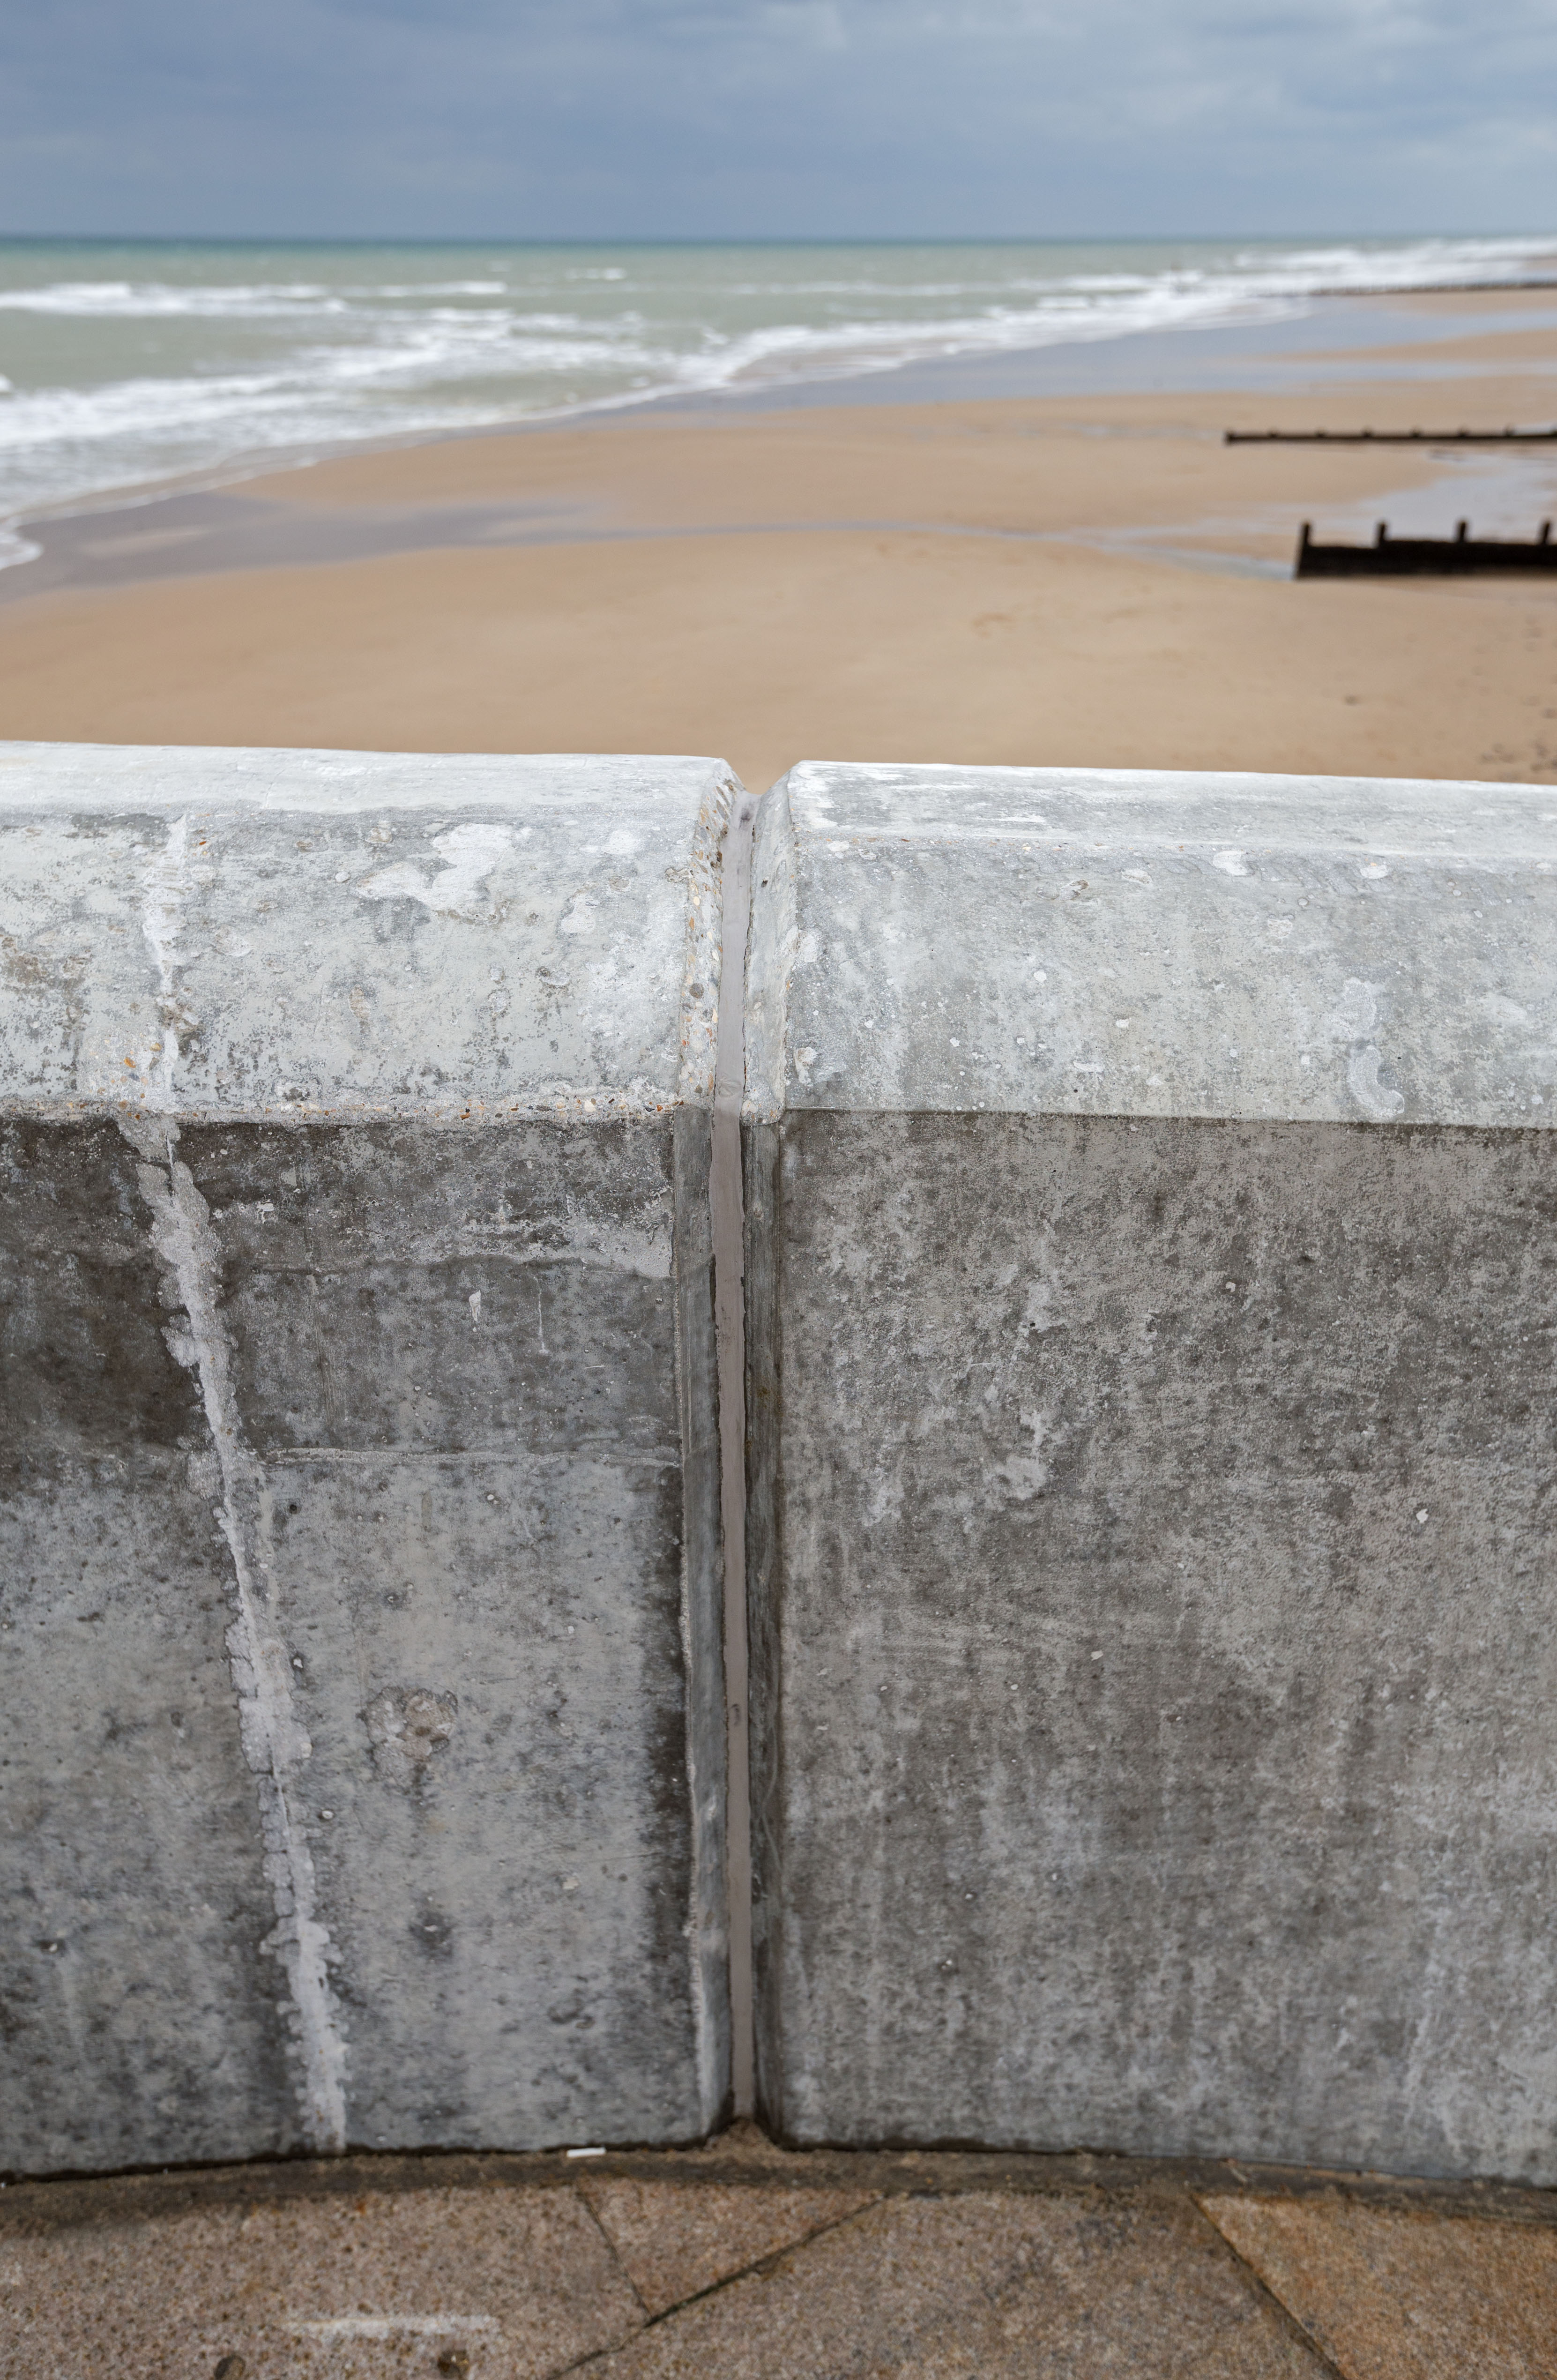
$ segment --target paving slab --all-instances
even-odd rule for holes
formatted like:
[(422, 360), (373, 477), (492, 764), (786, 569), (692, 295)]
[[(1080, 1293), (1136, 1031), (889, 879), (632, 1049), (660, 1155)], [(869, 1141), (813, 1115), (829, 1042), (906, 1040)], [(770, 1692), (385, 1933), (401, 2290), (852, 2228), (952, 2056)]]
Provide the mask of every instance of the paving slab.
[(12, 2185), (0, 2191), (0, 2380), (551, 2380), (565, 2372), (844, 2380), (886, 2372), (955, 2380), (1530, 2380), (1551, 2372), (1553, 2224), (1540, 2193), (1424, 2184), (1341, 2186), (1328, 2177), (1295, 2174), (1246, 2188), (1205, 2167), (918, 2153), (785, 2153), (745, 2126), (699, 2149), (603, 2158), (474, 2156), (300, 2159), (239, 2168)]
[(468, 2370), (481, 2380), (540, 2380), (630, 2336), (645, 2320), (635, 2295), (583, 2202), (568, 2189), (428, 2190), (214, 2207), (158, 2217), (92, 2223), (31, 2236), (6, 2224), (0, 2233), (0, 2373), (8, 2380), (208, 2380), (226, 2357), (241, 2357), (241, 2380), (387, 2380)]
[(751, 2184), (648, 2182), (604, 2177), (581, 2180), (579, 2186), (650, 2314), (658, 2315), (782, 2251), (792, 2247), (872, 2203), (876, 2193), (869, 2190), (809, 2189), (798, 2180), (770, 2180)]
[(1239, 2253), (1348, 2380), (1549, 2380), (1557, 2370), (1557, 2228), (1511, 2220), (1445, 2216), (1325, 2197), (1283, 2198), (1207, 2194), (1198, 2202)]
[(593, 2368), (607, 2380), (838, 2380), (887, 2373), (936, 2380), (1318, 2380), (1322, 2366), (1292, 2335), (1186, 2204), (1118, 2206), (1073, 2199), (972, 2193), (955, 2198), (898, 2198), (870, 2209), (762, 2269), (669, 2316)]

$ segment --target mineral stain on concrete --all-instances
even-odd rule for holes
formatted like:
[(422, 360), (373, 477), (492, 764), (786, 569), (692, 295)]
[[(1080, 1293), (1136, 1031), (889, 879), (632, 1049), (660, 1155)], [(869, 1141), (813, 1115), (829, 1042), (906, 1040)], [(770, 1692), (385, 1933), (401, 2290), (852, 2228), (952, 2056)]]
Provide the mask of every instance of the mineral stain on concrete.
[[(125, 1121), (119, 1128), (148, 1155), (165, 1150), (166, 1166), (151, 1161), (137, 1167), (140, 1191), (152, 1215), (152, 1240), (167, 1274), (162, 1293), (176, 1320), (164, 1330), (175, 1359), (196, 1372), (222, 1484), (216, 1514), (231, 1557), (235, 1615), (225, 1639), (237, 1698), (240, 1742), (257, 1786), (267, 1876), (272, 1885), (276, 1924), (262, 1947), (277, 1959), (286, 1975), (302, 2139), (315, 2152), (338, 2152), (346, 2146), (345, 2044), (339, 2006), (329, 1978), (330, 1937), (318, 1916), (314, 1865), (296, 1805), (313, 1745), (296, 1711), (286, 1645), (278, 1630), (267, 1475), (247, 1442), (235, 1390), (226, 1320), (219, 1304), (222, 1269), (207, 1207), (177, 1149), (177, 1128), (170, 1123)], [(169, 1029), (162, 1084), (170, 1099), (176, 1047)], [(182, 844), (188, 820), (180, 820), (175, 833)]]

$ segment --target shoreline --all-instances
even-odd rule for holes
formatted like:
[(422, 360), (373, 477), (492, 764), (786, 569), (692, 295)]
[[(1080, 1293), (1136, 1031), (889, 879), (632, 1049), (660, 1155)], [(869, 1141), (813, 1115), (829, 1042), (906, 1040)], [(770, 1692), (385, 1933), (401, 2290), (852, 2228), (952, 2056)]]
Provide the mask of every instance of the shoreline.
[[(1557, 449), (1476, 453), (1402, 445), (1222, 446), (1224, 429), (1331, 426), (1362, 408), (1376, 431), (1420, 426), (1428, 359), (1437, 417), (1512, 421), (1557, 383), (1557, 304), (1527, 293), (1521, 306), (1437, 292), (1431, 318), (1394, 310), (1384, 346), (1324, 345), (1335, 318), (1259, 326), (1242, 386), (1115, 386), (1022, 395), (925, 396), (922, 371), (825, 385), (829, 402), (651, 403), (569, 419), (364, 446), (205, 489), (149, 493), (37, 521), (41, 559), (0, 573), (0, 735), (59, 740), (326, 746), (409, 749), (720, 751), (758, 789), (801, 756), (1551, 779), (1557, 776), (1557, 591), (1535, 581), (1292, 582), (1297, 524), (1366, 543), (1379, 516), (1403, 534), (1441, 535), (1468, 511), (1480, 534), (1523, 534), (1557, 504)], [(1080, 346), (1024, 358), (1037, 375), (1099, 352)], [(1135, 335), (1131, 368), (1139, 379), (1149, 339)]]
[[(672, 415), (723, 419), (733, 413), (780, 413), (821, 407), (1028, 398), (1056, 395), (1240, 393), (1252, 384), (1277, 392), (1276, 371), (1295, 355), (1333, 370), (1339, 396), (1347, 357), (1326, 354), (1322, 344), (1331, 307), (1344, 344), (1398, 363), (1408, 352), (1449, 345), (1432, 312), (1418, 313), (1419, 326), (1403, 348), (1382, 345), (1379, 334), (1399, 322), (1357, 321), (1358, 303), (1384, 311), (1418, 299), (1536, 296), (1557, 329), (1557, 276), (1514, 281), (1322, 290), (1304, 294), (1292, 314), (1126, 331), (1032, 346), (906, 359), (889, 365), (736, 382), (708, 390), (659, 389), (645, 395), (626, 393), (481, 424), (449, 424), (413, 432), (237, 452), (217, 462), (21, 507), (6, 516), (0, 531), (23, 538), (57, 521), (110, 516), (189, 496), (213, 494), (363, 456), (417, 453), (423, 448), (598, 428)], [(29, 565), (0, 564), (0, 601), (10, 573)], [(1482, 322), (1478, 341), (1496, 335)], [(1557, 341), (1549, 368), (1557, 375)], [(1556, 386), (1551, 420), (1557, 422)]]

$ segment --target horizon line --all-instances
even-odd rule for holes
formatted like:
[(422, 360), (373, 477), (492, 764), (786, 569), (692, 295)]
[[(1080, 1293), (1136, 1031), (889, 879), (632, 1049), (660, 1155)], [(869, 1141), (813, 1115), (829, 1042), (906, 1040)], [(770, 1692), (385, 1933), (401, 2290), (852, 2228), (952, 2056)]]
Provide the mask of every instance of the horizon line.
[(1369, 229), (1259, 231), (1089, 232), (694, 234), (545, 234), (489, 231), (461, 234), (116, 231), (27, 232), (0, 229), (0, 245), (71, 246), (178, 245), (191, 247), (410, 247), (659, 248), (1023, 246), (1166, 246), (1238, 241), (1260, 244), (1320, 243), (1344, 241), (1392, 243), (1422, 240), (1557, 240), (1557, 226), (1469, 230), (1435, 227), (1386, 231)]

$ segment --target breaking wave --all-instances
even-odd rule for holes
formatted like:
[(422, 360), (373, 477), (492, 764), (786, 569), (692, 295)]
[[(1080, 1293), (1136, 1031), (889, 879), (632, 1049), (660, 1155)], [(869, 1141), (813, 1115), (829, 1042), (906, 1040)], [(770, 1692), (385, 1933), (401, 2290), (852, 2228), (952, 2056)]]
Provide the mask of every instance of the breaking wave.
[(214, 474), (266, 455), (310, 455), (357, 441), (390, 441), (683, 395), (887, 372), (906, 364), (1271, 319), (1301, 311), (1318, 294), (1530, 278), (1556, 264), (1551, 237), (1278, 244), (728, 247), (646, 249), (274, 249), (0, 243), (0, 567), (30, 550), (14, 525), (28, 513), (186, 473)]

